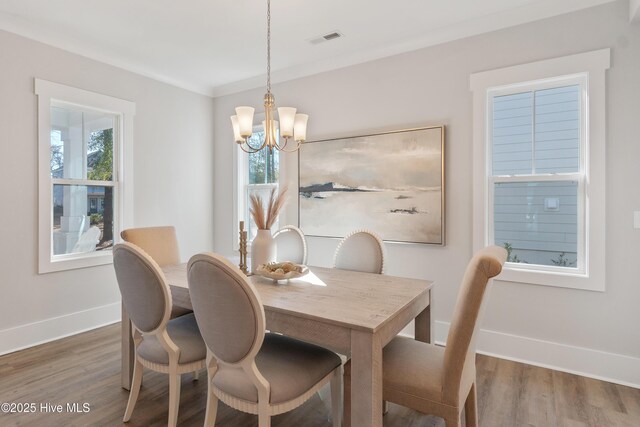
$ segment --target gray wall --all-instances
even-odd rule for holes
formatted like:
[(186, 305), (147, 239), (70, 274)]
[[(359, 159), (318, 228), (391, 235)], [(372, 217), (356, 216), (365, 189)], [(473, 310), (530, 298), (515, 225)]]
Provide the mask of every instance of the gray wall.
[(137, 104), (137, 114), (134, 120), (134, 225), (172, 224), (177, 227), (181, 252), (186, 257), (198, 251), (211, 250), (213, 243), (213, 225), (211, 221), (213, 184), (211, 165), (213, 161), (213, 102), (211, 98), (186, 91), (107, 65), (5, 32), (0, 31), (0, 126), (2, 153), (0, 160), (2, 207), (0, 211), (0, 353), (14, 345), (23, 345), (92, 327), (101, 323), (118, 320), (120, 296), (111, 265), (41, 275), (37, 274), (38, 239), (37, 104), (34, 88), (35, 77), (132, 101)]
[[(314, 139), (437, 124), (446, 124), (446, 247), (388, 244), (389, 274), (432, 279), (436, 281), (435, 319), (449, 322), (464, 267), (471, 256), (472, 238), (472, 95), (469, 89), (469, 74), (476, 72), (609, 47), (612, 51), (612, 66), (607, 75), (607, 243), (607, 290), (603, 293), (521, 284), (495, 282), (482, 328), (539, 343), (549, 342), (640, 358), (640, 327), (640, 312), (637, 308), (640, 297), (640, 230), (633, 230), (632, 210), (640, 210), (640, 193), (634, 185), (640, 181), (638, 130), (637, 124), (640, 111), (640, 25), (629, 25), (627, 2), (614, 2), (606, 5), (420, 50), (413, 52), (275, 85), (273, 89), (278, 105), (293, 105), (310, 115), (308, 136)], [(232, 253), (233, 229), (232, 222), (233, 184), (232, 151), (234, 146), (229, 117), (236, 105), (252, 105), (259, 108), (264, 89), (258, 89), (215, 99), (215, 244), (217, 252)], [(309, 265), (330, 265), (337, 241), (313, 237), (309, 243)], [(297, 160), (295, 155), (283, 156), (289, 182), (296, 186)], [(295, 203), (290, 204), (286, 222), (297, 223)], [(530, 354), (530, 359), (542, 363), (543, 355)], [(504, 348), (496, 351), (506, 355), (512, 348)]]

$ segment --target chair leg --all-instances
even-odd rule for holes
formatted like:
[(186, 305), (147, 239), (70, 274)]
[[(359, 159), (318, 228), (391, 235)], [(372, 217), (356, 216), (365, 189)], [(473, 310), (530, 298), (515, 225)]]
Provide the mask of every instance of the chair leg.
[(199, 378), (199, 371), (197, 370), (196, 369), (193, 373), (193, 377), (194, 381), (197, 381)]
[(259, 427), (270, 427), (271, 425), (271, 416), (268, 414), (259, 414)]
[(212, 390), (211, 383), (210, 380), (208, 386), (207, 400), (207, 404), (206, 409), (204, 427), (214, 427), (217, 415), (218, 402), (218, 398)]
[(127, 423), (130, 419), (138, 398), (139, 393), (142, 381), (143, 367), (141, 363), (136, 359), (134, 364), (133, 377), (132, 383), (130, 389), (130, 393), (123, 421)]
[(386, 415), (388, 412), (389, 411), (388, 406), (388, 401), (384, 400), (383, 403), (383, 415)]
[(351, 362), (349, 361), (344, 365), (343, 386), (343, 427), (351, 427)]
[(476, 386), (475, 381), (471, 387), (465, 403), (465, 427), (478, 427), (477, 402), (477, 393)]
[(342, 423), (342, 395), (343, 369), (340, 365), (334, 372), (333, 378), (331, 380), (331, 395), (332, 417), (332, 422), (334, 427), (341, 427)]
[(170, 373), (169, 376), (169, 404), (168, 427), (175, 427), (177, 424), (178, 414), (180, 399), (181, 375)]

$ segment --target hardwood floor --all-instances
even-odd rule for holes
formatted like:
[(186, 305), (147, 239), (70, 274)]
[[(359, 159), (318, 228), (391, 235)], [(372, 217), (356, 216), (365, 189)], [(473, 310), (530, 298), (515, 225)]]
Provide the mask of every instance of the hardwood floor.
[[(36, 413), (8, 414), (0, 412), (0, 426), (103, 426), (126, 425), (132, 427), (166, 424), (168, 399), (168, 376), (146, 370), (138, 403), (129, 424), (121, 423), (129, 393), (120, 387), (120, 325), (117, 324), (0, 357), (0, 402), (36, 403)], [(640, 390), (541, 368), (484, 356), (478, 356), (478, 392), (480, 425), (484, 427), (503, 426), (640, 426)], [(194, 382), (191, 375), (183, 375), (179, 424), (185, 426), (201, 426), (204, 420), (206, 389), (206, 374)], [(298, 426), (322, 427), (330, 426), (330, 412), (316, 395), (297, 410), (273, 418), (273, 427)], [(388, 427), (444, 427), (443, 420), (391, 404), (383, 424)], [(236, 411), (220, 403), (216, 425), (234, 427), (257, 426), (257, 417)], [(90, 405), (90, 412), (67, 413), (67, 403), (77, 403), (81, 411), (83, 402)], [(62, 405), (62, 413), (43, 412), (41, 404)]]

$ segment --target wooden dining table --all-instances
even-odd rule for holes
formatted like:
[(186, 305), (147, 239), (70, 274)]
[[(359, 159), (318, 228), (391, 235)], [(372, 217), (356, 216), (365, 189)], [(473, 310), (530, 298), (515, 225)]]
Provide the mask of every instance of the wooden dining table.
[[(325, 347), (351, 357), (352, 368), (351, 377), (351, 414), (352, 426), (382, 427), (382, 348), (415, 318), (415, 339), (430, 343), (432, 326), (430, 308), (432, 281), (311, 266), (308, 275), (280, 283), (256, 275), (248, 277), (257, 291), (265, 309), (266, 327), (269, 331), (276, 332)], [(186, 264), (163, 267), (163, 271), (170, 287), (174, 305), (191, 308), (186, 269)], [(131, 324), (123, 308), (122, 337), (122, 386), (128, 390), (131, 383), (134, 351), (131, 335)]]

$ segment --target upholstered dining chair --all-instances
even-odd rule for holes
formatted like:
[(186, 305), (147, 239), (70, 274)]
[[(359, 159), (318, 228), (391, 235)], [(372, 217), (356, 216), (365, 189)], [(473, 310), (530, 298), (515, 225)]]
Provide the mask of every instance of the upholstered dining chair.
[[(180, 258), (177, 237), (175, 227), (171, 226), (158, 226), (154, 227), (134, 228), (123, 230), (120, 235), (124, 241), (132, 243), (142, 249), (160, 266), (179, 264), (181, 260)], [(171, 310), (171, 317), (173, 318), (193, 312), (192, 310), (178, 306), (173, 306)]]
[[(384, 274), (384, 267), (386, 252), (384, 244), (382, 240), (376, 233), (366, 230), (356, 230), (341, 240), (335, 252), (333, 268), (380, 274)], [(345, 425), (350, 425), (350, 395), (345, 394), (349, 391), (345, 387), (344, 392), (344, 417)], [(351, 372), (351, 360), (346, 356), (342, 356), (345, 381), (350, 380)], [(320, 390), (320, 396), (321, 400), (326, 401), (326, 390)], [(384, 412), (386, 412), (387, 405), (385, 401), (383, 408)]]
[(292, 225), (287, 225), (275, 232), (273, 236), (276, 243), (277, 251), (277, 261), (290, 261), (299, 264), (306, 264), (307, 260), (307, 243), (303, 232), (299, 228)]
[(265, 333), (265, 315), (264, 308), (254, 287), (237, 267), (224, 258), (216, 254), (199, 254), (192, 257), (188, 265), (188, 281), (195, 314), (207, 347), (208, 393), (205, 426), (213, 426), (216, 419), (218, 400), (240, 411), (257, 414), (260, 427), (270, 427), (271, 416), (287, 412), (301, 405), (326, 383), (330, 382), (332, 387), (333, 426), (341, 426), (341, 405), (342, 371), (340, 358), (334, 353), (321, 347), (276, 334)]
[[(445, 347), (420, 342), (407, 337), (396, 337), (383, 348), (383, 399), (425, 413), (444, 418), (447, 427), (457, 427), (461, 425), (461, 415), (464, 408), (466, 427), (478, 426), (475, 354), (475, 337), (478, 326), (483, 301), (487, 291), (489, 280), (500, 273), (507, 256), (507, 251), (503, 247), (491, 246), (478, 251), (467, 266), (458, 295)], [(345, 397), (350, 387), (350, 378), (345, 378)], [(348, 409), (349, 402), (345, 400), (345, 413)]]
[(113, 247), (114, 266), (118, 284), (122, 295), (123, 303), (133, 324), (133, 337), (135, 349), (135, 360), (132, 384), (123, 422), (130, 421), (140, 390), (144, 366), (155, 371), (169, 374), (169, 398), (168, 425), (173, 427), (177, 424), (180, 396), (181, 374), (198, 370), (205, 366), (206, 346), (201, 336), (193, 313), (170, 320), (171, 306), (171, 293), (159, 265), (141, 249), (130, 243), (119, 243)]
[(339, 244), (335, 252), (333, 267), (340, 269), (383, 274), (386, 252), (384, 244), (381, 238), (375, 232), (364, 230), (357, 230), (346, 236)]

